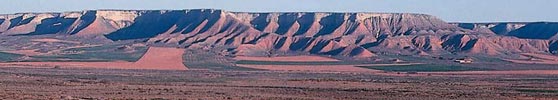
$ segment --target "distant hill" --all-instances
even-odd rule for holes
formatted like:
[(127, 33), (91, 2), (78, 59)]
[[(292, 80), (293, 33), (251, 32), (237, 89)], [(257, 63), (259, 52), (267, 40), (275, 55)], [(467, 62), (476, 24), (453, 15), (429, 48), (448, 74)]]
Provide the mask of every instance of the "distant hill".
[(233, 12), (211, 9), (193, 9), (191, 10), (95, 10), (75, 12), (53, 13), (24, 13), (0, 15), (0, 35), (4, 37), (17, 36), (27, 36), (31, 37), (49, 34), (69, 36), (100, 36), (110, 41), (139, 40), (149, 44), (180, 47), (185, 48), (228, 48), (223, 52), (228, 52), (234, 55), (246, 55), (257, 56), (268, 55), (273, 52), (298, 52), (322, 55), (362, 57), (370, 57), (382, 53), (392, 53), (404, 55), (439, 55), (456, 53), (486, 55), (507, 55), (511, 53), (527, 53), (531, 52), (544, 53), (555, 53), (558, 49), (558, 23), (545, 22), (523, 23), (448, 23), (433, 16), (422, 14), (394, 13), (347, 13), (307, 12), (277, 12), (265, 13)]

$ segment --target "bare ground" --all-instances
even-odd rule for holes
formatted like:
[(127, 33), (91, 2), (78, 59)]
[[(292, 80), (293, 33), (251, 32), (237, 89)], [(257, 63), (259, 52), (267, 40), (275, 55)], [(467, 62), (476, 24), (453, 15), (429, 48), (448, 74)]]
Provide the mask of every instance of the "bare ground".
[(134, 62), (119, 61), (107, 62), (20, 62), (0, 63), (0, 67), (53, 67), (57, 66), (61, 67), (82, 68), (94, 68), (117, 69), (144, 69), (167, 70), (187, 70), (187, 67), (183, 64), (182, 55), (184, 53), (184, 49), (173, 48), (155, 47), (150, 47), (147, 52), (138, 61)]
[(73, 68), (69, 69), (63, 68), (59, 69), (47, 68), (5, 68), (0, 68), (0, 99), (264, 99), (268, 100), (283, 99), (313, 99), (317, 100), (330, 99), (360, 99), (364, 100), (377, 99), (413, 99), (426, 100), (469, 99), (481, 100), (508, 99), (558, 99), (558, 87), (553, 84), (558, 84), (558, 76), (554, 75), (476, 75), (456, 77), (452, 75), (430, 76), (389, 76), (361, 73), (346, 72), (336, 73), (293, 72), (275, 71), (198, 71), (194, 70), (184, 71), (154, 70), (77, 69)]

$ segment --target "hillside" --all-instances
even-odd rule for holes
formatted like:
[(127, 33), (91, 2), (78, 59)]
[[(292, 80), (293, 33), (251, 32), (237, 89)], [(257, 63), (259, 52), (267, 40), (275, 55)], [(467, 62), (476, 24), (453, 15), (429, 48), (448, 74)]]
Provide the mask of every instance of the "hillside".
[(104, 41), (120, 41), (137, 40), (152, 45), (177, 47), (191, 49), (198, 48), (209, 49), (219, 52), (226, 52), (233, 56), (245, 55), (250, 56), (271, 56), (277, 54), (288, 54), (295, 53), (340, 56), (363, 57), (372, 57), (379, 54), (424, 55), (466, 54), (507, 56), (522, 53), (556, 53), (558, 49), (558, 28), (558, 24), (545, 22), (533, 23), (448, 23), (433, 16), (421, 14), (393, 13), (348, 13), (292, 12), (255, 13), (243, 12), (233, 12), (211, 9), (193, 9), (191, 10), (95, 10), (76, 12), (52, 13), (24, 13), (0, 15), (0, 36), (5, 37), (34, 37), (48, 35), (75, 37), (100, 38)]

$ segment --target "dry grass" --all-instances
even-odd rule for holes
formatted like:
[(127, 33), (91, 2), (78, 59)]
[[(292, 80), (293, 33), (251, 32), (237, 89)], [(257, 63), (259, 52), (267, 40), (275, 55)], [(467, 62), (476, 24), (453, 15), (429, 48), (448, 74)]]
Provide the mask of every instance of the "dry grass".
[(444, 76), (381, 76), (372, 74), (348, 72), (344, 73), (323, 73), (268, 71), (264, 72), (256, 71), (198, 71), (194, 70), (182, 71), (156, 70), (125, 70), (103, 69), (82, 69), (64, 68), (58, 69), (46, 68), (0, 68), (0, 89), (0, 99), (133, 99), (214, 99), (221, 100), (225, 99), (240, 100), (292, 100), (310, 99), (315, 100), (333, 99), (352, 100), (401, 99), (438, 100), (458, 99), (478, 99), (499, 100), (516, 99), (551, 100), (558, 99), (556, 91), (558, 81), (555, 75), (466, 75)]

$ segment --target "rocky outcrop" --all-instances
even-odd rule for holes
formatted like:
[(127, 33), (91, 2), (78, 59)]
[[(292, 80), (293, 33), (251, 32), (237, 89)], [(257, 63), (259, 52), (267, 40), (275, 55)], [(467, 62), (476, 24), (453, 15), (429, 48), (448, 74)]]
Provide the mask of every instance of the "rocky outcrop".
[[(552, 46), (553, 41), (549, 40), (527, 39), (522, 39), (514, 37), (502, 36), (493, 36), (478, 34), (450, 34), (446, 35), (427, 35), (391, 37), (386, 38), (379, 41), (363, 45), (363, 47), (368, 47), (369, 50), (379, 52), (383, 52), (396, 54), (413, 55), (438, 55), (458, 53), (472, 55), (501, 55), (501, 56), (526, 52), (543, 53), (547, 53), (556, 51), (556, 46)], [(553, 48), (555, 49), (548, 49)]]
[(525, 26), (518, 29), (514, 30), (509, 33), (509, 36), (513, 36), (521, 38), (536, 39), (550, 39), (554, 40), (558, 39), (558, 23), (542, 22), (538, 22), (534, 23), (530, 23), (525, 25)]
[(472, 30), (476, 32), (491, 33), (499, 35), (508, 36), (512, 36), (525, 39), (536, 39), (557, 40), (558, 38), (558, 23), (550, 22), (535, 22), (531, 23), (451, 23), (465, 29), (467, 29)]
[(140, 39), (150, 44), (173, 46), (185, 48), (205, 48), (226, 47), (231, 54), (242, 55), (269, 55), (275, 52), (299, 52), (324, 55), (364, 57), (371, 57), (380, 52), (417, 55), (438, 55), (450, 53), (465, 53), (499, 55), (518, 52), (556, 52), (556, 42), (551, 40), (558, 38), (555, 23), (447, 23), (433, 16), (421, 14), (387, 13), (309, 13), (296, 12), (276, 13), (258, 13), (232, 12), (210, 9), (194, 9), (192, 10), (101, 10), (59, 13), (27, 13), (0, 15), (0, 35), (7, 36), (32, 36), (50, 34), (77, 36), (101, 36), (111, 41), (134, 40)]
[(452, 23), (452, 24), (465, 29), (471, 30), (476, 32), (493, 34), (502, 35), (508, 35), (508, 33), (512, 31), (520, 28), (526, 25), (528, 23)]
[(5, 21), (0, 24), (0, 31), (4, 35), (32, 35), (55, 34), (65, 34), (92, 35), (107, 34), (109, 33), (130, 25), (133, 21), (137, 15), (136, 11), (85, 11), (81, 12), (53, 13), (24, 13), (8, 15), (1, 15), (0, 18), (1, 19), (10, 21)]

